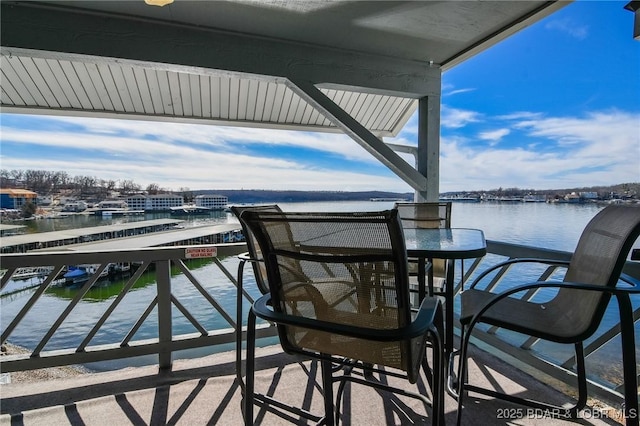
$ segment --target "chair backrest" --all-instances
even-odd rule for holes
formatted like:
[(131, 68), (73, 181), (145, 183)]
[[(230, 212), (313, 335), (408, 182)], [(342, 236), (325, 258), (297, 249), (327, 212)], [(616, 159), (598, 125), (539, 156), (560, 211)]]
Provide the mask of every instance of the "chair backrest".
[[(451, 228), (451, 220), (452, 202), (423, 202), (421, 203), (396, 203), (395, 207), (398, 211), (404, 229), (427, 228)], [(446, 261), (442, 259), (431, 259), (432, 267), (432, 272), (434, 277), (443, 278), (446, 276)]]
[(422, 203), (396, 203), (395, 207), (399, 212), (403, 227), (406, 229), (419, 228), (451, 228), (451, 216), (452, 202), (424, 202)]
[[(603, 286), (616, 287), (628, 255), (634, 243), (640, 234), (640, 205), (610, 205), (601, 210), (587, 225), (582, 233), (563, 281)], [(576, 334), (588, 337), (595, 332), (603, 316), (610, 298), (607, 294), (583, 291), (578, 294), (574, 291), (568, 290), (560, 290), (555, 298), (550, 302), (566, 310), (566, 320), (571, 321), (575, 326)]]
[[(345, 213), (284, 213), (250, 210), (242, 213), (242, 218), (255, 235), (264, 256), (274, 311), (329, 323), (338, 328), (345, 325), (377, 329), (395, 329), (411, 323), (406, 252), (403, 232), (397, 211)], [(284, 350), (292, 352), (305, 350), (348, 357), (410, 371), (416, 364), (415, 342), (377, 342), (299, 327), (279, 325), (279, 336)]]
[(255, 260), (252, 265), (257, 286), (263, 295), (269, 291), (266, 269), (263, 260), (262, 252), (254, 235), (243, 220), (241, 216), (244, 211), (251, 210), (278, 212), (282, 211), (278, 205), (272, 204), (271, 205), (249, 206), (232, 206), (231, 209), (239, 220), (242, 227), (245, 240), (247, 244), (249, 257)]

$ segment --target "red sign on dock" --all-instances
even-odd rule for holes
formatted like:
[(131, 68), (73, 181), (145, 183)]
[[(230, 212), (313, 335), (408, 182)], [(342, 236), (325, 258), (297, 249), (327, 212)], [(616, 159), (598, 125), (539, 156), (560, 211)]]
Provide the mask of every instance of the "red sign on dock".
[(191, 247), (185, 249), (185, 259), (201, 258), (216, 257), (217, 255), (217, 247)]

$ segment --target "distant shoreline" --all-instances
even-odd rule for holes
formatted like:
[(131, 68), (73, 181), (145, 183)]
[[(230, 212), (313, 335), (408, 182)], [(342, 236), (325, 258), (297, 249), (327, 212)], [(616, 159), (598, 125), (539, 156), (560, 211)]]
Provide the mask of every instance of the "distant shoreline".
[(413, 200), (414, 193), (399, 193), (379, 191), (342, 192), (338, 191), (300, 191), (278, 190), (207, 190), (205, 191), (193, 191), (193, 193), (198, 195), (205, 194), (213, 194), (227, 196), (229, 204), (240, 203), (252, 204), (265, 203), (284, 203), (307, 202), (338, 201), (368, 201), (372, 199), (396, 199)]
[[(194, 195), (211, 194), (227, 196), (229, 204), (253, 204), (340, 201), (366, 201), (387, 199), (388, 200), (402, 200), (413, 201), (415, 192), (407, 192), (403, 193), (383, 191), (312, 191), (290, 190), (256, 190), (252, 189), (220, 190), (213, 189), (211, 190), (195, 190), (190, 192)], [(511, 188), (503, 188), (485, 191), (453, 191), (438, 194), (440, 198), (451, 199), (455, 198), (508, 197), (540, 197), (547, 201), (556, 200), (560, 201), (570, 194), (597, 194), (599, 202), (606, 202), (612, 199), (626, 199), (637, 200), (640, 195), (640, 183), (624, 183), (619, 185), (549, 190), (542, 190)], [(584, 201), (590, 202), (591, 198)]]

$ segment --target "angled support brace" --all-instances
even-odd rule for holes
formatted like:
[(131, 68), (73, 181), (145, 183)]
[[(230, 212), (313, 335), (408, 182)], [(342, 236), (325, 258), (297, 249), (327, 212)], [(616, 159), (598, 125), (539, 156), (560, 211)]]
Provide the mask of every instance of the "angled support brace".
[(424, 176), (397, 154), (381, 140), (358, 122), (323, 93), (312, 83), (307, 81), (288, 81), (287, 86), (303, 99), (322, 113), (377, 159), (395, 173), (415, 190), (422, 192), (427, 188), (427, 180)]

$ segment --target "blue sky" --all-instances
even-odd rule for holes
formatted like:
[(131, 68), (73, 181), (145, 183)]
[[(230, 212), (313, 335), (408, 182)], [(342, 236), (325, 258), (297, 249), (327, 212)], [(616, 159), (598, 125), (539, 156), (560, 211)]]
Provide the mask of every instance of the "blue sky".
[[(623, 9), (627, 1), (581, 1), (580, 0), (443, 74), (441, 149), (441, 191), (482, 190), (510, 187), (548, 189), (640, 182), (640, 42), (632, 39), (633, 14)], [(154, 183), (165, 189), (281, 189), (349, 191), (376, 190), (408, 192), (412, 189), (345, 135), (153, 122), (8, 114), (0, 114), (0, 168), (7, 169), (65, 170), (72, 176), (94, 176), (100, 179), (131, 180), (143, 186)], [(417, 119), (414, 115), (396, 138), (386, 138), (387, 142), (417, 145)]]

